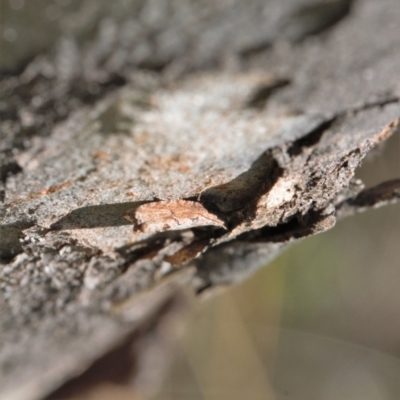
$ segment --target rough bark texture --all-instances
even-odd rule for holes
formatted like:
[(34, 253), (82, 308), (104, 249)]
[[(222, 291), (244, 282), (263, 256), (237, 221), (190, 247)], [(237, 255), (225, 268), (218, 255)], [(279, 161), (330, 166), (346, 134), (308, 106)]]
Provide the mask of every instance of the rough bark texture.
[[(40, 399), (83, 371), (114, 348), (134, 344), (156, 332), (164, 332), (163, 323), (186, 303), (185, 288), (199, 294), (241, 280), (278, 254), (291, 241), (329, 229), (339, 217), (399, 199), (399, 181), (393, 181), (365, 191), (361, 182), (353, 180), (354, 171), (368, 152), (398, 130), (400, 113), (400, 42), (398, 38), (400, 7), (398, 0), (342, 0), (314, 2), (297, 1), (121, 0), (112, 2), (93, 0), (49, 8), (47, 1), (27, 3), (24, 10), (15, 10), (3, 1), (5, 38), (1, 68), (0, 217), (0, 369), (0, 397), (6, 399)], [(145, 350), (136, 351), (119, 377), (97, 374), (97, 379), (118, 383), (134, 379), (135, 386), (146, 386)], [(143, 203), (165, 202), (155, 206), (168, 221), (158, 225), (155, 233), (133, 224), (143, 220)], [(17, 26), (25, 17), (33, 25), (40, 23), (35, 13), (41, 7), (57, 21), (45, 23), (36, 40)], [(25, 49), (8, 45), (14, 28), (29, 46)], [(167, 343), (159, 334), (153, 334), (154, 343)], [(178, 212), (173, 207), (200, 203)]]

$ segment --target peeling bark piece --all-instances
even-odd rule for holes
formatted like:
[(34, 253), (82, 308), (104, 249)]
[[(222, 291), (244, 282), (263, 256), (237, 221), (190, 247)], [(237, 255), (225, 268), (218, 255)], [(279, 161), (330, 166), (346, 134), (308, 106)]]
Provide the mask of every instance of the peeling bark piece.
[(395, 180), (388, 181), (369, 189), (363, 191), (352, 201), (350, 201), (350, 204), (360, 207), (369, 207), (377, 205), (385, 204), (387, 202), (400, 198), (400, 178)]
[(140, 206), (135, 210), (129, 211), (125, 214), (126, 219), (134, 223), (134, 232), (151, 233), (173, 230), (179, 230), (188, 229), (201, 226), (214, 226), (226, 229), (225, 223), (214, 214), (210, 213), (202, 204), (194, 201), (182, 200), (164, 201), (148, 203)]
[(347, 200), (337, 206), (337, 217), (342, 218), (347, 217), (367, 210), (370, 208), (377, 208), (385, 205), (392, 204), (400, 201), (400, 179), (395, 179), (393, 180), (387, 181), (368, 189), (363, 190), (354, 197)]

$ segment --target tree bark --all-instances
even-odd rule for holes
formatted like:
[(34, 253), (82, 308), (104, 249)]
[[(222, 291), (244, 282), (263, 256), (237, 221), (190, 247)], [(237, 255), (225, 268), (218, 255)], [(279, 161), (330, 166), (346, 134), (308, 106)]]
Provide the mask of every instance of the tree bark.
[[(292, 241), (330, 229), (337, 219), (400, 199), (400, 179), (366, 189), (353, 173), (368, 152), (398, 130), (400, 114), (400, 45), (398, 34), (400, 7), (398, 0), (269, 1), (120, 0), (112, 2), (94, 0), (55, 6), (44, 0), (17, 10), (19, 3), (2, 3), (4, 26), (1, 70), (0, 217), (0, 338), (0, 397), (6, 399), (40, 399), (62, 386), (54, 398), (67, 397), (105, 382), (125, 385), (129, 382), (144, 392), (155, 385), (151, 369), (167, 356), (162, 350), (155, 359), (149, 347), (168, 348), (172, 323), (190, 302), (191, 294), (211, 293), (215, 287), (236, 283), (267, 263)], [(37, 40), (28, 33), (42, 25)]]

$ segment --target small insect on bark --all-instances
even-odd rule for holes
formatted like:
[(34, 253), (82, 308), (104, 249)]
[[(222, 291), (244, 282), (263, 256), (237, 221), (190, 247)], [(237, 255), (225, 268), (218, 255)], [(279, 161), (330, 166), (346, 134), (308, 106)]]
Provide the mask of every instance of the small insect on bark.
[(124, 217), (128, 220), (134, 223), (134, 232), (153, 233), (170, 230), (180, 230), (203, 226), (216, 226), (226, 229), (225, 223), (214, 214), (210, 213), (201, 203), (187, 200), (176, 200), (172, 201), (161, 201), (144, 204), (135, 209), (126, 211)]

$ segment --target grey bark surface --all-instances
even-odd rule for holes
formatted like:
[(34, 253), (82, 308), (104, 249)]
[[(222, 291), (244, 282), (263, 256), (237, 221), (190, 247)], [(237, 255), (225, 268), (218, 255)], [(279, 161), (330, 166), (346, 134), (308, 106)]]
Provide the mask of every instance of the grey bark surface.
[[(368, 152), (398, 130), (400, 114), (400, 43), (398, 36), (400, 5), (397, 0), (273, 1), (241, 1), (121, 0), (72, 2), (62, 6), (45, 1), (27, 3), (24, 10), (3, 1), (3, 37), (1, 70), (0, 215), (0, 399), (40, 399), (97, 364), (121, 346), (133, 346), (146, 336), (167, 348), (169, 342), (162, 334), (175, 314), (184, 309), (191, 293), (204, 294), (219, 286), (238, 282), (276, 256), (288, 243), (331, 228), (337, 219), (400, 199), (398, 179), (366, 190), (352, 175)], [(136, 346), (128, 370), (117, 378), (99, 373), (97, 379), (126, 384), (122, 376), (147, 390), (146, 346)], [(162, 228), (155, 232), (134, 226), (143, 204), (154, 203), (169, 218), (150, 222)], [(190, 207), (178, 212), (175, 205), (190, 206), (195, 201), (206, 212), (190, 215)], [(32, 37), (28, 32), (40, 23), (44, 10), (46, 15), (40, 35)], [(218, 223), (203, 223), (211, 214)]]

